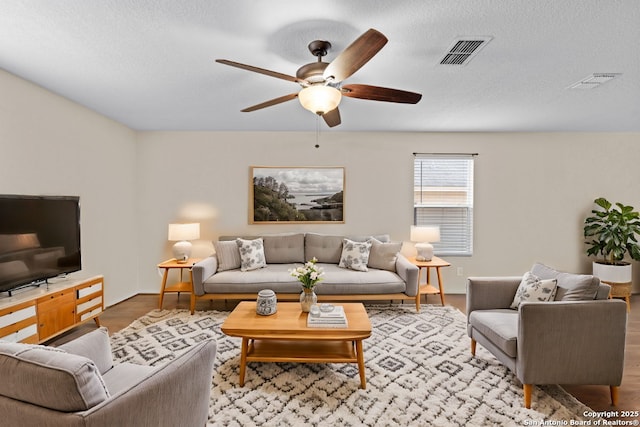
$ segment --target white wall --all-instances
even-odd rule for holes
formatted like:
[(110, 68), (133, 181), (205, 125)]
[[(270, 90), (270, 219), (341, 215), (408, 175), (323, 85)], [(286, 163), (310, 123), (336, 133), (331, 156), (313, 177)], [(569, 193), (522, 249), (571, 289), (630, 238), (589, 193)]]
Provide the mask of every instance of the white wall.
[(0, 69), (0, 194), (62, 195), (80, 195), (81, 211), (81, 240), (83, 272), (74, 273), (72, 277), (100, 274), (105, 275), (105, 303), (109, 305), (138, 293), (135, 200), (135, 133), (130, 129)]
[[(447, 257), (453, 267), (443, 270), (446, 291), (464, 293), (465, 277), (472, 275), (518, 275), (529, 269), (533, 262), (540, 261), (565, 271), (590, 272), (590, 260), (585, 256), (582, 235), (583, 220), (593, 207), (593, 200), (599, 196), (640, 207), (640, 168), (640, 135), (601, 133), (345, 133), (330, 131), (320, 133), (318, 149), (314, 148), (316, 133), (208, 132), (143, 132), (138, 134), (138, 197), (140, 217), (140, 291), (157, 292), (160, 281), (154, 266), (160, 260), (170, 257), (170, 243), (166, 241), (167, 224), (174, 221), (198, 221), (202, 223), (202, 241), (196, 243), (194, 256), (207, 256), (212, 250), (210, 241), (221, 234), (257, 234), (298, 230), (350, 234), (389, 233), (394, 240), (408, 240), (412, 214), (412, 165), (414, 152), (477, 153), (475, 173), (475, 248), (473, 257)], [(253, 166), (342, 166), (346, 167), (345, 224), (315, 225), (248, 225), (249, 167)], [(634, 262), (636, 290), (640, 281), (640, 267)]]
[[(160, 281), (155, 265), (170, 256), (170, 244), (167, 240), (167, 224), (174, 221), (199, 221), (202, 225), (202, 240), (196, 243), (195, 256), (206, 256), (213, 250), (210, 241), (222, 234), (257, 234), (297, 230), (350, 234), (389, 233), (394, 240), (408, 240), (412, 214), (412, 152), (453, 152), (476, 153), (475, 251), (473, 257), (447, 257), (453, 267), (444, 270), (446, 291), (463, 293), (466, 275), (518, 275), (537, 260), (567, 271), (590, 272), (590, 260), (583, 254), (582, 221), (591, 209), (594, 198), (602, 196), (640, 208), (640, 134), (590, 133), (370, 133), (320, 132), (317, 150), (315, 132), (136, 132), (13, 75), (0, 70), (0, 193), (77, 195), (81, 197), (83, 274), (105, 274), (107, 306), (140, 292), (158, 292)], [(248, 225), (248, 219), (249, 166), (342, 166), (346, 167), (345, 224), (325, 225)], [(634, 284), (637, 292), (640, 284), (640, 266), (635, 262)]]

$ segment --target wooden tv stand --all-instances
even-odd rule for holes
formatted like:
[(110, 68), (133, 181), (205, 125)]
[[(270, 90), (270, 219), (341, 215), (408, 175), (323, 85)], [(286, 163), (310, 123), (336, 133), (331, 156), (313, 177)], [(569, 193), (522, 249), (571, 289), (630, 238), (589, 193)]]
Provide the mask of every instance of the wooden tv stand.
[(99, 316), (104, 309), (104, 276), (95, 276), (87, 279), (54, 279), (54, 283), (43, 284), (36, 288), (21, 291), (10, 297), (0, 296), (0, 339), (13, 342), (36, 343), (41, 343), (65, 332), (89, 320), (94, 320), (99, 326)]

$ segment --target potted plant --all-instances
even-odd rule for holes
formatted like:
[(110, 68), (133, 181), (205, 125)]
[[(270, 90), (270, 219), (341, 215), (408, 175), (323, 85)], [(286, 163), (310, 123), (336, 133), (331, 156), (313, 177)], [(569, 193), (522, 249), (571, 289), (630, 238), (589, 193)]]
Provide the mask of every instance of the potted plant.
[(593, 215), (586, 218), (584, 225), (584, 235), (588, 246), (587, 255), (598, 257), (593, 263), (593, 274), (606, 283), (621, 283), (628, 284), (630, 292), (632, 277), (631, 263), (625, 259), (627, 253), (632, 260), (640, 260), (640, 246), (636, 237), (640, 234), (640, 215), (632, 206), (628, 206), (618, 203), (613, 204), (601, 197), (594, 201), (599, 208), (591, 211)]

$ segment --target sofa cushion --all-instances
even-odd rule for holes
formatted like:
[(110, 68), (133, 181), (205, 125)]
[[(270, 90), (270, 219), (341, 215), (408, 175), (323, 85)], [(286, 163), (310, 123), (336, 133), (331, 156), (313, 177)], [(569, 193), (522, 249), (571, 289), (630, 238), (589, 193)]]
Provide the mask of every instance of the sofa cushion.
[(356, 270), (341, 268), (335, 264), (322, 264), (321, 266), (325, 272), (324, 279), (314, 288), (317, 295), (351, 295), (374, 294), (402, 293), (406, 291), (406, 283), (396, 273), (385, 270), (371, 269), (365, 272)]
[(223, 271), (241, 268), (241, 261), (239, 249), (237, 244), (234, 239), (233, 241), (218, 241), (214, 242), (214, 246), (218, 262), (218, 267), (217, 271)]
[(361, 242), (357, 242), (347, 239), (343, 239), (343, 247), (340, 260), (339, 267), (360, 271), (367, 271), (367, 265), (372, 244), (372, 241)]
[(383, 243), (374, 238), (370, 240), (372, 244), (368, 261), (368, 267), (378, 269), (388, 270), (395, 272), (396, 270), (396, 265), (397, 255), (402, 247), (402, 242), (395, 243), (393, 242)]
[(94, 362), (84, 357), (68, 353), (62, 350), (44, 346), (16, 343), (0, 342), (0, 394), (4, 396), (54, 410), (68, 412), (87, 410), (108, 398), (109, 394)]
[(599, 286), (599, 280), (596, 276), (560, 272), (541, 263), (537, 263), (532, 267), (531, 272), (542, 279), (557, 279), (557, 290), (555, 300), (567, 301), (588, 300), (592, 300), (596, 298), (597, 293)]
[(262, 238), (251, 240), (247, 240), (239, 238), (235, 240), (240, 253), (241, 263), (240, 267), (242, 271), (246, 271), (255, 270), (266, 266), (264, 251), (264, 246)]
[(523, 276), (510, 307), (517, 310), (521, 302), (530, 301), (535, 301), (544, 302), (553, 300), (557, 290), (557, 279), (541, 279), (530, 272), (526, 272)]
[(72, 354), (85, 357), (94, 362), (100, 373), (102, 375), (113, 368), (113, 360), (109, 336), (107, 328), (102, 327), (85, 334), (69, 342), (59, 346), (58, 348)]
[[(243, 272), (238, 270), (226, 271), (214, 274), (204, 281), (203, 285), (205, 293), (257, 293), (263, 289), (271, 289), (278, 294), (283, 293), (294, 293), (299, 294), (303, 291), (300, 282), (289, 274), (288, 270), (300, 265), (290, 264), (270, 264), (263, 268), (258, 270)], [(341, 268), (335, 263), (316, 264), (325, 271), (324, 279), (316, 285), (315, 292), (319, 295), (385, 294), (406, 292), (406, 284), (396, 273), (385, 270), (371, 269), (365, 272)]]
[(226, 271), (217, 273), (206, 279), (203, 285), (205, 293), (257, 293), (261, 290), (266, 289), (272, 289), (277, 293), (302, 293), (302, 288), (300, 282), (289, 274), (288, 269), (297, 267), (295, 264), (268, 264), (266, 267), (256, 270), (241, 272), (237, 270)]
[(470, 325), (510, 357), (516, 358), (517, 353), (518, 311), (509, 309), (494, 309), (490, 310), (475, 310), (470, 313), (468, 320)]
[(300, 233), (291, 234), (269, 235), (263, 236), (265, 259), (267, 264), (305, 262), (304, 234)]
[(328, 263), (339, 264), (342, 251), (343, 236), (337, 236), (308, 233), (305, 236), (305, 249), (304, 254), (305, 260), (309, 260), (315, 257), (319, 263)]
[(158, 367), (123, 362), (115, 365), (111, 370), (104, 374), (103, 379), (107, 388), (111, 395), (115, 395), (123, 391), (127, 390), (136, 385), (141, 381), (153, 373)]

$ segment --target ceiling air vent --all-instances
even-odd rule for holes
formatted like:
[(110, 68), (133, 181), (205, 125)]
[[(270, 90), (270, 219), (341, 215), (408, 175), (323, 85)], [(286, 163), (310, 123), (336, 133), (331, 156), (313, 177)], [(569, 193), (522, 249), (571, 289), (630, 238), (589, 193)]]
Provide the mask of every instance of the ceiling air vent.
[(440, 65), (465, 65), (493, 38), (489, 36), (468, 36), (466, 37), (459, 37), (453, 42), (449, 50), (440, 61)]
[(568, 89), (592, 89), (598, 87), (607, 82), (621, 75), (621, 73), (593, 73), (568, 87)]

